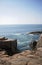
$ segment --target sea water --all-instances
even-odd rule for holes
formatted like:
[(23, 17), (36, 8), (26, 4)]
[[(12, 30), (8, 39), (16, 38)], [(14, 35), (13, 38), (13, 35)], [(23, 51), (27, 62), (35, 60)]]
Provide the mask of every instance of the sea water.
[(0, 36), (5, 36), (5, 37), (13, 39), (17, 39), (17, 48), (22, 51), (23, 50), (30, 49), (29, 45), (32, 40), (38, 40), (39, 36), (40, 35), (35, 34), (37, 35), (30, 34), (26, 34), (29, 32), (36, 31), (42, 31), (42, 24), (24, 24), (26, 25), (20, 24), (22, 25), (0, 25)]

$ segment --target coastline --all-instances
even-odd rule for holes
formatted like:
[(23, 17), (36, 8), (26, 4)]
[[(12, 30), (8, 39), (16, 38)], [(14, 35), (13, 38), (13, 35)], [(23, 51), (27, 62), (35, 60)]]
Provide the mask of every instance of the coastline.
[(42, 34), (42, 31), (35, 31), (34, 32), (30, 32), (27, 34)]
[(0, 64), (3, 65), (42, 65), (42, 35), (40, 35), (40, 37), (37, 43), (37, 50), (26, 50), (20, 53), (16, 54), (12, 55), (14, 56), (8, 56), (6, 53), (5, 55), (5, 51), (0, 51)]

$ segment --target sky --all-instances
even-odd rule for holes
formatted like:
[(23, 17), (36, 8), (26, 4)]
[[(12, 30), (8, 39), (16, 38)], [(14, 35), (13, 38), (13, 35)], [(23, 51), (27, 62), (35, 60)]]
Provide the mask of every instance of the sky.
[(0, 0), (0, 25), (3, 24), (1, 25), (6, 24), (42, 24), (42, 0)]

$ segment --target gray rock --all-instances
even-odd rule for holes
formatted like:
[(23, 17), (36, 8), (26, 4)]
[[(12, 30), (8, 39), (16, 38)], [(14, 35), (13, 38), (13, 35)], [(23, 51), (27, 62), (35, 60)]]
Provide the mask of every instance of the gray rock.
[(30, 47), (33, 51), (35, 49), (37, 45), (37, 41), (33, 40), (32, 40), (29, 46), (30, 46)]
[(0, 49), (8, 51), (6, 52), (11, 55), (12, 52), (12, 54), (16, 53), (17, 49), (17, 40), (9, 39), (5, 40), (0, 40)]

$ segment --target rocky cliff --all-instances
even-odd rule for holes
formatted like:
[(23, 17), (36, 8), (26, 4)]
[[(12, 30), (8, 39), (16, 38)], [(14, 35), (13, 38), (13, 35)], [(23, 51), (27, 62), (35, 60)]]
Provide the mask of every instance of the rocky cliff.
[(42, 43), (42, 35), (41, 35), (38, 42), (37, 43), (37, 50), (33, 51), (35, 50), (32, 51), (28, 50), (26, 50), (20, 53), (16, 54), (12, 56), (8, 56), (5, 52), (6, 51), (0, 51), (0, 65), (42, 65), (42, 45), (41, 47)]
[(0, 36), (0, 48), (1, 50), (5, 50), (6, 51), (8, 55), (12, 55), (16, 53), (17, 49), (17, 40), (10, 39), (6, 39), (3, 37), (1, 38)]
[(42, 34), (42, 31), (33, 31), (35, 32), (31, 32), (28, 34)]
[(42, 34), (41, 34), (37, 44), (37, 48), (42, 47)]

